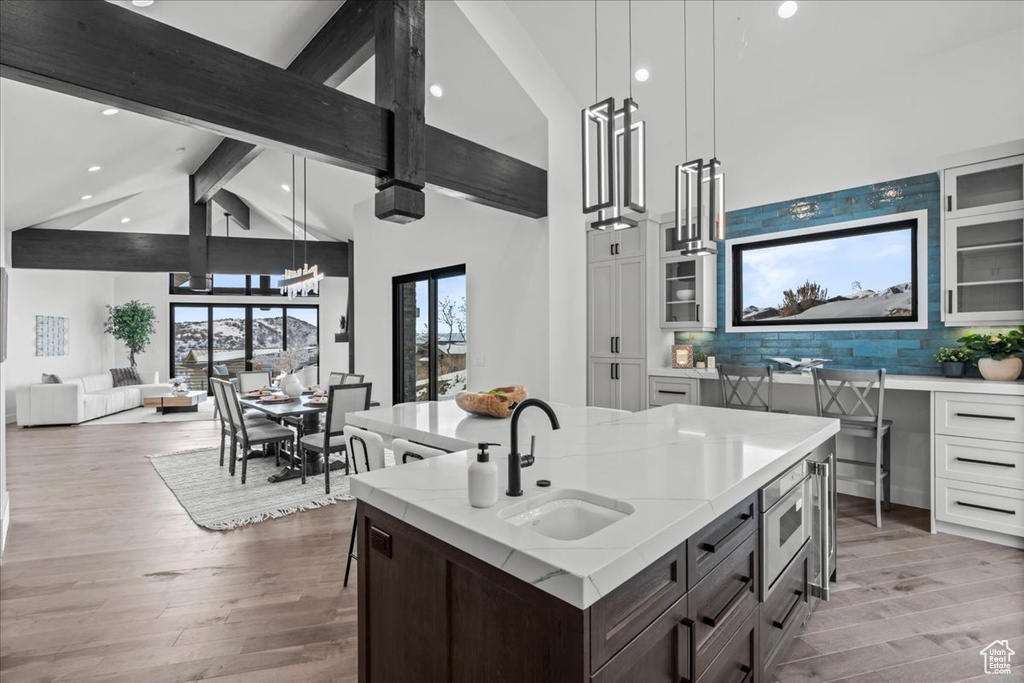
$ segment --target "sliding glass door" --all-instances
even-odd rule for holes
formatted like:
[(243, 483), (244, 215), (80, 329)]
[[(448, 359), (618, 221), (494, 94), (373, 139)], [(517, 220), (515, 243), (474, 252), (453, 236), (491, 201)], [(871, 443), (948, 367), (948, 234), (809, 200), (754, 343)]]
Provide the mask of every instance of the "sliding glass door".
[(244, 370), (272, 369), (275, 358), (281, 351), (298, 348), (307, 351), (305, 382), (318, 383), (319, 340), (318, 306), (209, 305), (173, 302), (170, 307), (171, 352), (170, 365), (171, 376), (186, 376), (193, 390), (208, 390), (208, 377), (231, 379)]
[(394, 361), (393, 384), (394, 403), (450, 399), (467, 387), (467, 366), (468, 350), (465, 265), (400, 276), (393, 279), (393, 355)]

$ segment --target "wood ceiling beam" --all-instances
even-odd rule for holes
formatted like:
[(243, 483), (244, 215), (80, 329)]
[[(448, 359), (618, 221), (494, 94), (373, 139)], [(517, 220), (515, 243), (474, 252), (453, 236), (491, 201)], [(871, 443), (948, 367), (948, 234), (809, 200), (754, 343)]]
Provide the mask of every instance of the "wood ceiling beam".
[[(25, 228), (11, 232), (11, 250), (12, 268), (122, 272), (191, 272), (190, 235), (184, 235)], [(226, 237), (207, 237), (209, 271), (224, 274), (279, 273), (291, 267), (291, 240)], [(328, 277), (348, 277), (348, 242), (310, 242), (308, 246), (310, 261), (317, 264)]]
[(375, 104), (391, 111), (390, 130), (390, 169), (376, 181), (375, 212), (377, 218), (399, 223), (407, 223), (423, 218), (425, 207), (424, 195), (426, 150), (424, 109), (425, 99), (425, 9), (424, 0), (380, 0), (376, 3), (375, 62)]
[[(347, 0), (324, 25), (287, 67), (288, 71), (333, 88), (341, 84), (373, 55), (375, 17), (373, 0)], [(195, 172), (196, 196), (199, 201), (207, 201), (260, 154), (265, 148), (226, 137)]]
[[(224, 211), (229, 214), (232, 221), (244, 230), (250, 230), (250, 208), (248, 204), (237, 195), (225, 189), (221, 189), (212, 197), (212, 201), (219, 205)], [(189, 182), (193, 192), (195, 185), (194, 178), (190, 176)], [(213, 219), (218, 218), (214, 215)], [(213, 227), (211, 224), (211, 233)]]
[(193, 289), (202, 290), (208, 290), (211, 285), (211, 271), (209, 267), (209, 249), (208, 238), (210, 231), (212, 207), (209, 202), (196, 203), (192, 195), (194, 184), (190, 176), (189, 181), (188, 226), (188, 244), (190, 285)]
[[(3, 0), (0, 4), (0, 76), (162, 119), (216, 132), (247, 143), (269, 147), (377, 176), (388, 173), (390, 111), (102, 0)], [(426, 125), (426, 186), (500, 209), (536, 218), (547, 215), (546, 170)]]

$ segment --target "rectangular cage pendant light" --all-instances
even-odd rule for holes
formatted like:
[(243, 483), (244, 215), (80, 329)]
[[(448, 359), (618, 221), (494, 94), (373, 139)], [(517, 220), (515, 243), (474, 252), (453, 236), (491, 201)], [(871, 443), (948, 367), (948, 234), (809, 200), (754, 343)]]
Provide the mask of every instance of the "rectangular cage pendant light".
[(675, 208), (676, 216), (676, 240), (682, 244), (681, 254), (686, 255), (717, 254), (717, 243), (725, 241), (724, 186), (724, 173), (719, 159), (713, 158), (706, 163), (701, 158), (676, 166)]
[(616, 230), (637, 226), (637, 221), (621, 214), (626, 209), (639, 213), (646, 213), (646, 147), (645, 123), (639, 116), (638, 105), (630, 98), (625, 99), (621, 109), (615, 110), (613, 97), (584, 109), (582, 113), (583, 137), (583, 213), (598, 212), (598, 219), (590, 224), (590, 229), (603, 230), (610, 228)]

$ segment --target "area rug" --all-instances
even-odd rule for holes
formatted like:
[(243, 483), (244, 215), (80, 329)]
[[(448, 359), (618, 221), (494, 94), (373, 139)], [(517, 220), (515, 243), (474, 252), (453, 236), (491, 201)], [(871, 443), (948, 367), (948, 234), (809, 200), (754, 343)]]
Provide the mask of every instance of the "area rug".
[(339, 500), (351, 500), (349, 480), (341, 471), (332, 471), (330, 495), (325, 494), (323, 475), (308, 477), (304, 486), (299, 478), (272, 484), (266, 479), (278, 470), (273, 457), (249, 459), (246, 484), (241, 484), (241, 463), (237, 463), (235, 477), (230, 476), (228, 465), (219, 466), (219, 448), (205, 448), (162, 455), (149, 456), (153, 466), (194, 522), (201, 527), (213, 530), (227, 530), (254, 523), (332, 504)]
[(149, 407), (141, 407), (123, 411), (82, 423), (80, 426), (100, 426), (118, 424), (161, 423), (199, 421), (214, 421), (214, 403), (212, 398), (199, 404), (197, 412), (174, 412), (166, 414), (157, 413), (155, 408)]

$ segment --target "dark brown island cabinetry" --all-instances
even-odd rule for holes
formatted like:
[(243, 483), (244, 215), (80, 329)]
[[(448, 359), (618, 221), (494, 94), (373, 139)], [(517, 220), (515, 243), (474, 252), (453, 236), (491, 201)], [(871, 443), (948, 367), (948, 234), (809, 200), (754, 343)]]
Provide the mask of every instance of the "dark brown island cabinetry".
[(755, 683), (768, 680), (770, 668), (798, 631), (808, 612), (809, 546), (805, 546), (776, 583), (767, 602), (762, 603), (757, 497), (755, 493), (586, 610), (581, 610), (363, 502), (358, 502), (359, 544), (359, 678), (362, 683), (452, 682), (457, 683)]

